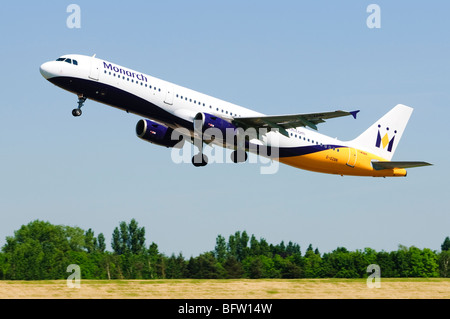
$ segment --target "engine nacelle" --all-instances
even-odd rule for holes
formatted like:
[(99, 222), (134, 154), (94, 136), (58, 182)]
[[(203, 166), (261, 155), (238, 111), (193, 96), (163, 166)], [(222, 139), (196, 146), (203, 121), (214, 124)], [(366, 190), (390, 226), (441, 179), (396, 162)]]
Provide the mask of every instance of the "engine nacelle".
[(171, 147), (182, 148), (185, 140), (181, 138), (176, 140), (172, 140), (172, 135), (173, 129), (147, 119), (142, 119), (137, 122), (136, 128), (136, 133), (138, 137), (144, 140), (154, 144), (167, 147)]
[[(202, 132), (205, 132), (207, 129), (212, 128), (219, 130), (220, 130), (224, 139), (226, 138), (227, 134), (230, 134), (231, 129), (233, 133), (237, 128), (236, 126), (229, 122), (217, 116), (208, 113), (204, 113), (200, 112), (195, 116), (194, 121), (201, 121), (202, 127)], [(229, 132), (227, 133), (227, 128)]]

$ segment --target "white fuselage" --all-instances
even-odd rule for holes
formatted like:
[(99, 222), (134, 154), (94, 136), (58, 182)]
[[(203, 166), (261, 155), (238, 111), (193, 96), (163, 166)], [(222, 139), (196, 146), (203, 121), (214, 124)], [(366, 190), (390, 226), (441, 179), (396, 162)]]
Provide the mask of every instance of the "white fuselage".
[[(228, 121), (239, 118), (264, 116), (264, 114), (213, 97), (104, 60), (83, 55), (72, 54), (63, 56), (57, 60), (44, 63), (40, 69), (41, 73), (47, 80), (60, 87), (76, 94), (150, 119), (174, 129), (183, 127), (193, 132), (193, 118), (200, 112), (204, 112)], [(288, 136), (275, 132), (270, 132), (259, 138), (256, 144), (270, 146), (271, 142), (276, 134), (277, 146), (280, 151), (277, 160), (292, 166), (314, 171), (343, 175), (386, 176), (372, 169), (371, 161), (384, 159), (360, 149), (359, 145), (353, 145), (349, 142), (340, 141), (303, 127), (287, 129)], [(390, 172), (388, 176), (397, 176), (404, 171)]]

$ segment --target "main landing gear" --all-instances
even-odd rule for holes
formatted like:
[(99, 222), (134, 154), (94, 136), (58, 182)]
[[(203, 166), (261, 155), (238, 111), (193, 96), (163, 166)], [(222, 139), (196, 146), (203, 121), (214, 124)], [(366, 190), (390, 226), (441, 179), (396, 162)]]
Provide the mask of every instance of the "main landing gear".
[(202, 167), (207, 165), (208, 161), (208, 157), (204, 154), (199, 152), (199, 153), (193, 156), (192, 159), (192, 164), (196, 167)]
[(208, 157), (204, 154), (203, 153), (203, 136), (202, 132), (203, 128), (202, 127), (203, 123), (199, 120), (194, 120), (194, 136), (193, 143), (198, 149), (198, 153), (192, 157), (192, 164), (196, 167), (203, 167), (207, 165), (208, 161)]
[(86, 102), (86, 97), (85, 97), (81, 94), (82, 95), (78, 95), (78, 108), (72, 110), (72, 115), (75, 117), (81, 116), (82, 113), (81, 108), (84, 104), (85, 100)]
[(231, 156), (231, 160), (235, 163), (241, 163), (246, 162), (248, 157), (247, 153), (243, 150), (236, 150), (232, 152), (230, 158)]
[(245, 150), (245, 137), (240, 130), (238, 130), (236, 136), (234, 137), (234, 141), (235, 149), (231, 154), (231, 160), (235, 163), (242, 163), (246, 161), (247, 161), (248, 156), (246, 151)]
[[(198, 153), (192, 157), (192, 164), (196, 167), (202, 167), (208, 165), (208, 158), (203, 152), (203, 142), (204, 144), (203, 135), (203, 124), (201, 120), (195, 119), (194, 122), (194, 134), (193, 143), (198, 149)], [(232, 162), (237, 163), (242, 163), (246, 161), (248, 157), (247, 153), (245, 149), (245, 135), (238, 133), (234, 136), (234, 140), (235, 150), (231, 154), (231, 158)]]

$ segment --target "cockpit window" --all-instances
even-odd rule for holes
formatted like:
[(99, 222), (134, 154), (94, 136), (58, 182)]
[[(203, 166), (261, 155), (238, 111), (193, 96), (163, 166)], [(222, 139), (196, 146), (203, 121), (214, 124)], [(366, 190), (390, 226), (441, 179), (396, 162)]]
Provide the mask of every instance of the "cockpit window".
[(70, 64), (78, 65), (78, 61), (73, 59), (73, 60), (69, 58), (59, 57), (61, 58), (56, 59), (56, 61), (64, 61)]

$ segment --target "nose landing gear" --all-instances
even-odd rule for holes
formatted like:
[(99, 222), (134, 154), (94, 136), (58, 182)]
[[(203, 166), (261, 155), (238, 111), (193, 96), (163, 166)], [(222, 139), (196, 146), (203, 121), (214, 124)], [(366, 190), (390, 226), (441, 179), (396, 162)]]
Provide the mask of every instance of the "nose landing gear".
[(86, 102), (86, 97), (85, 97), (81, 94), (82, 95), (78, 95), (78, 108), (72, 110), (72, 115), (75, 117), (81, 116), (82, 113), (81, 108), (84, 104), (85, 100)]

